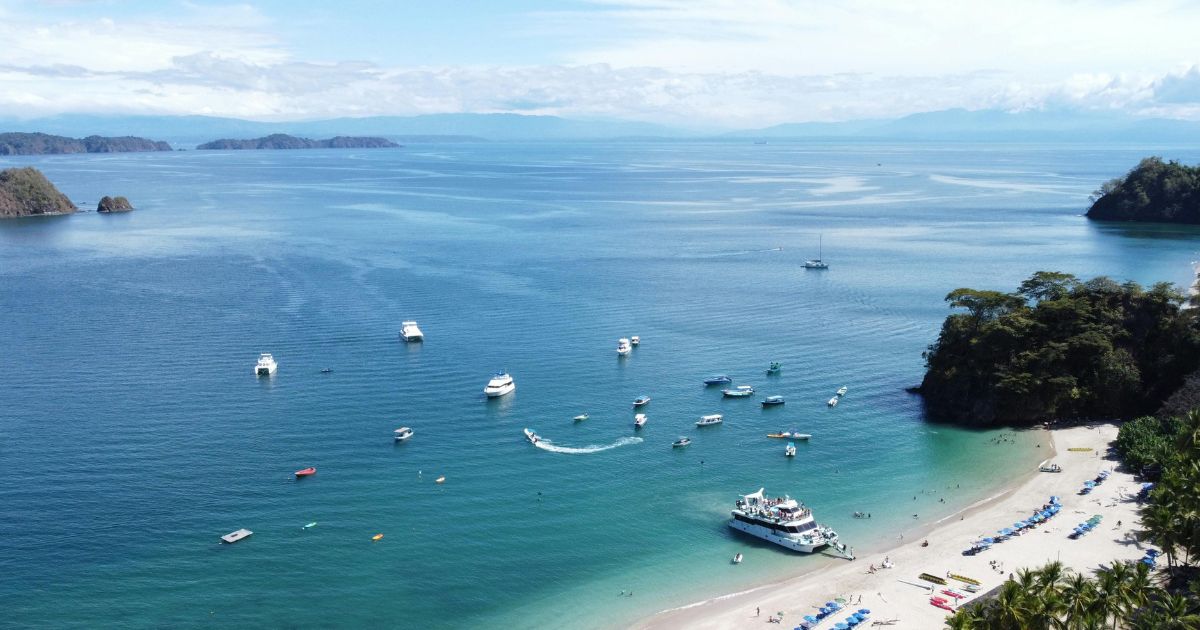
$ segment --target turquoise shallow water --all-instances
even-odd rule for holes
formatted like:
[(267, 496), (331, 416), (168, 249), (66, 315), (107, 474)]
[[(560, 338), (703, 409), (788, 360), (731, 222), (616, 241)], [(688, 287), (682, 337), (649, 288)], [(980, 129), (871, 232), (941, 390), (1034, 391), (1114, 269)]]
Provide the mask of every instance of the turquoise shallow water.
[[(918, 399), (903, 391), (922, 377), (921, 353), (947, 313), (942, 297), (958, 285), (1009, 289), (1040, 268), (1186, 285), (1200, 242), (1195, 228), (1091, 224), (1079, 216), (1089, 192), (1151, 151), (1145, 148), (591, 143), (412, 146), (398, 151), (216, 152), (0, 159), (0, 166), (35, 164), (82, 206), (105, 194), (127, 194), (140, 209), (125, 216), (82, 215), (0, 223), (0, 323), (5, 331), (0, 386), (0, 541), (0, 607), (13, 625), (50, 627), (341, 626), (616, 627), (644, 614), (817, 566), (829, 559), (795, 556), (733, 535), (724, 524), (734, 497), (761, 487), (801, 497), (852, 545), (870, 549), (987, 494), (1041, 458), (1034, 433), (996, 445), (995, 434), (924, 424)], [(762, 409), (754, 400), (724, 400), (700, 379), (718, 371), (789, 400), (782, 408)], [(497, 368), (511, 371), (519, 388), (503, 401), (484, 401), (480, 390)], [(791, 461), (765, 432), (794, 427), (815, 435)], [(527, 425), (559, 445), (588, 453), (549, 452), (531, 447), (520, 434)], [(630, 401), (651, 394), (648, 426), (634, 437)], [(398, 342), (399, 322), (416, 318), (428, 336), (423, 345)], [(251, 376), (261, 351), (274, 352), (281, 369), (269, 380)], [(627, 360), (615, 357), (616, 338), (636, 334), (644, 341)], [(830, 271), (804, 271), (800, 263), (815, 254), (819, 234)], [(244, 526), (257, 533), (237, 546), (220, 546), (216, 537)], [(725, 425), (697, 431), (691, 423), (711, 411), (725, 413)], [(390, 431), (404, 424), (417, 430), (411, 443), (393, 445)], [(835, 410), (823, 404), (841, 384), (851, 391)], [(1166, 156), (1195, 163), (1197, 151), (1161, 149)], [(318, 475), (298, 482), (289, 473), (310, 464)], [(686, 451), (668, 446), (680, 434), (696, 440)], [(776, 378), (762, 373), (772, 359), (785, 365)], [(747, 563), (727, 564), (741, 550)]]

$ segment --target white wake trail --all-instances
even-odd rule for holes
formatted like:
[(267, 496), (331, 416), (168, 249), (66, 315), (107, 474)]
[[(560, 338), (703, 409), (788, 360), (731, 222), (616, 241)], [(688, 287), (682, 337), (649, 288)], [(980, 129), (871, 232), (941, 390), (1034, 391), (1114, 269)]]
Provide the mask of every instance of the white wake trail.
[(621, 438), (611, 444), (605, 445), (591, 445), (583, 447), (575, 447), (559, 446), (554, 444), (550, 441), (543, 438), (538, 441), (535, 446), (541, 449), (552, 452), (570, 454), (585, 454), (599, 452), (624, 446), (643, 442), (643, 438), (630, 436)]

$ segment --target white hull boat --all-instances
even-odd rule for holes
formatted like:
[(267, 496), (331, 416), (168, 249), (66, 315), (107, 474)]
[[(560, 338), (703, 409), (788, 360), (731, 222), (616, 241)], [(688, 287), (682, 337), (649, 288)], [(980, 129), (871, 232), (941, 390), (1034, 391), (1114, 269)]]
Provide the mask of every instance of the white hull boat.
[(790, 497), (766, 498), (761, 488), (757, 493), (745, 495), (737, 501), (729, 526), (734, 529), (789, 549), (805, 553), (812, 553), (824, 547), (837, 544), (838, 536), (832, 529), (816, 523), (810, 509)]
[(493, 376), (484, 389), (485, 395), (490, 398), (500, 397), (510, 393), (515, 390), (515, 382), (511, 376), (503, 371)]
[(403, 340), (407, 342), (414, 342), (423, 341), (423, 334), (415, 321), (406, 321), (402, 323), (400, 335)]
[(261, 353), (255, 367), (255, 374), (259, 376), (269, 376), (274, 374), (277, 369), (277, 364), (270, 353)]

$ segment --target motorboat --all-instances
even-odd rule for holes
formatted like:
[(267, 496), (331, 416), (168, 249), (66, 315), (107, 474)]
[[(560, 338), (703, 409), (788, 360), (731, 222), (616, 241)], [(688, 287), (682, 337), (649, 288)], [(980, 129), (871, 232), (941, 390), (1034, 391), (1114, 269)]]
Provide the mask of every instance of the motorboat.
[(414, 342), (423, 341), (423, 333), (419, 328), (417, 322), (413, 321), (403, 321), (400, 333), (401, 338), (407, 342)]
[(268, 376), (273, 375), (277, 369), (277, 364), (271, 353), (261, 353), (255, 367), (255, 374), (261, 376), (265, 375)]
[(769, 396), (760, 403), (765, 407), (785, 404), (785, 399), (781, 396), (776, 395), (772, 396)]
[(223, 542), (231, 544), (239, 541), (253, 534), (252, 531), (243, 528), (222, 536), (220, 537)]
[(672, 443), (673, 448), (684, 447), (691, 443), (691, 439), (687, 437), (681, 437)]
[(626, 338), (621, 338), (618, 340), (617, 351), (617, 355), (624, 356), (629, 354), (631, 350), (630, 340)]
[(394, 430), (394, 440), (397, 442), (402, 442), (410, 439), (414, 435), (414, 431), (408, 427), (402, 427)]
[(797, 450), (795, 444), (790, 441), (785, 448), (785, 457), (795, 457)]
[(635, 415), (634, 422), (635, 429), (639, 429), (643, 427), (647, 421), (647, 415), (640, 413)]
[(492, 398), (503, 396), (510, 393), (515, 390), (515, 383), (512, 377), (505, 372), (497, 372), (491, 379), (485, 387), (484, 392), (487, 397)]
[(782, 367), (780, 362), (772, 362), (767, 369), (766, 372), (768, 375), (772, 374), (776, 374), (781, 371)]
[(822, 244), (823, 238), (819, 236), (819, 251), (818, 258), (806, 260), (803, 266), (807, 269), (829, 269), (829, 265), (822, 260), (823, 250)]
[(778, 438), (800, 440), (807, 440), (811, 438), (811, 434), (801, 433), (793, 431), (789, 432), (785, 432), (771, 433), (767, 434), (767, 437), (772, 438)]
[(330, 373), (333, 371), (332, 368), (331, 368), (325, 367), (327, 368), (323, 368), (319, 371), (322, 373)]
[(298, 470), (293, 474), (298, 478), (305, 477), (313, 475), (316, 471), (315, 467), (310, 467)]
[(697, 427), (709, 426), (719, 424), (723, 422), (723, 416), (720, 414), (707, 414), (709, 415), (704, 415), (695, 423)]
[(833, 397), (827, 401), (827, 405), (830, 407), (836, 407), (841, 397), (835, 396)]
[(1039, 472), (1059, 473), (1063, 470), (1061, 466), (1057, 464), (1045, 464), (1039, 467)]
[(740, 564), (743, 560), (743, 554), (739, 552), (732, 558), (731, 562), (734, 564)]
[(523, 431), (526, 438), (529, 442), (533, 444), (537, 444), (542, 438), (529, 428), (525, 428)]
[(583, 413), (574, 417), (573, 420), (576, 422), (586, 421), (590, 417), (588, 413)]
[(731, 384), (732, 380), (729, 376), (723, 375), (716, 375), (708, 378), (703, 381), (706, 386), (714, 385), (727, 384)]
[(640, 338), (638, 335), (634, 335), (630, 337), (630, 344), (635, 347), (640, 345)]
[(649, 396), (644, 395), (640, 396), (632, 403), (634, 407), (640, 407), (645, 405), (649, 403), (651, 399)]
[(807, 553), (812, 553), (828, 545), (838, 545), (838, 535), (834, 530), (815, 522), (811, 509), (787, 496), (772, 498), (764, 496), (764, 489), (738, 498), (732, 513), (733, 519), (728, 523), (731, 528), (792, 550)]
[(740, 385), (733, 389), (724, 389), (722, 392), (725, 397), (748, 397), (754, 393), (753, 387), (748, 385)]
[(845, 396), (848, 391), (848, 387), (847, 386), (843, 386), (836, 391), (836, 395), (840, 397)]

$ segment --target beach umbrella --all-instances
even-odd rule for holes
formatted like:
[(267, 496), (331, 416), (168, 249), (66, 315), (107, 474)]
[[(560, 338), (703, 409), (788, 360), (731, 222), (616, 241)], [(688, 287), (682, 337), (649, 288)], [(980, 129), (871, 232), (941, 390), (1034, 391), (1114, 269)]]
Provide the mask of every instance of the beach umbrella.
[(834, 627), (838, 630), (847, 630), (849, 627), (846, 623), (842, 622), (838, 622)]
[(802, 618), (807, 622), (812, 623), (816, 622), (817, 620), (814, 616), (810, 615), (806, 615)]

